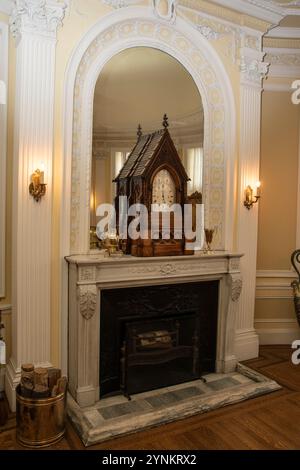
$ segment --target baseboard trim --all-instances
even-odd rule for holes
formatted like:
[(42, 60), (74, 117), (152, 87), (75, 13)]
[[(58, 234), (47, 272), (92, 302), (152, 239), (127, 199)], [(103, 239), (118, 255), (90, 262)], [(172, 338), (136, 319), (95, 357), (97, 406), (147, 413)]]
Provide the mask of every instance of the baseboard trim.
[(21, 375), (21, 371), (15, 368), (14, 364), (10, 359), (6, 367), (5, 384), (5, 391), (6, 395), (11, 411), (14, 412), (16, 411), (16, 391), (15, 391), (17, 386), (20, 382)]
[(258, 357), (259, 353), (259, 339), (257, 334), (255, 330), (251, 329), (252, 330), (239, 330), (236, 332), (235, 343), (235, 353), (238, 361), (243, 361), (254, 358)]
[(257, 279), (258, 278), (284, 278), (293, 279), (297, 277), (297, 276), (296, 272), (292, 269), (288, 270), (258, 270), (256, 274)]
[(278, 344), (287, 345), (291, 345), (293, 341), (300, 339), (300, 329), (296, 327), (294, 328), (273, 328), (261, 329), (259, 328), (256, 330), (259, 337), (259, 345), (274, 345)]

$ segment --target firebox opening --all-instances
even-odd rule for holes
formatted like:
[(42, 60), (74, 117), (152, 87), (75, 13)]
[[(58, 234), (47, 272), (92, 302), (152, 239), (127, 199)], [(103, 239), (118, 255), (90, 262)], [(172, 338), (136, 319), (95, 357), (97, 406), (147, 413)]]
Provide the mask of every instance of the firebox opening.
[(129, 395), (198, 379), (205, 373), (215, 371), (218, 300), (218, 281), (193, 283), (103, 290), (101, 295), (100, 352), (100, 397), (120, 393)]

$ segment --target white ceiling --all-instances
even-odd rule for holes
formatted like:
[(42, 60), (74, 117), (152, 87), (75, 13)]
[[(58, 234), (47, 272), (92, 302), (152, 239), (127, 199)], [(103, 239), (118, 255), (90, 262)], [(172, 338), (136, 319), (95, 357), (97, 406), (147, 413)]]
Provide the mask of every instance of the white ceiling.
[(106, 65), (100, 75), (95, 88), (94, 109), (94, 131), (134, 131), (140, 122), (145, 132), (161, 128), (163, 114), (167, 112), (171, 127), (193, 126), (197, 125), (203, 128), (203, 111), (201, 98), (193, 79), (182, 65), (169, 55), (159, 50), (145, 47), (135, 47), (124, 51), (113, 57)]

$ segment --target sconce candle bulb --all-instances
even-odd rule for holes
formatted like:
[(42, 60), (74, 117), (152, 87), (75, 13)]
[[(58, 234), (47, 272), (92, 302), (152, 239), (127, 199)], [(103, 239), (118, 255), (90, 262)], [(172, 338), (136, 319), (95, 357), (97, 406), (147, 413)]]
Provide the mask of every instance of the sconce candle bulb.
[(255, 185), (256, 187), (256, 197), (260, 197), (261, 189), (261, 183), (259, 180), (258, 183), (257, 181)]

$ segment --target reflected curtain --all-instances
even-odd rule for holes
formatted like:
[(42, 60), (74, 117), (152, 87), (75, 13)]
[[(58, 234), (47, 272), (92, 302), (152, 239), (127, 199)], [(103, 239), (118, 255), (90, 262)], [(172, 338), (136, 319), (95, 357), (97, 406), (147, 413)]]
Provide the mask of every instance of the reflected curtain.
[(196, 191), (197, 191), (202, 193), (203, 175), (203, 148), (191, 148), (186, 150), (186, 165), (185, 165), (187, 173), (191, 180), (188, 183), (188, 196)]

